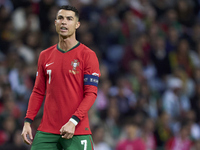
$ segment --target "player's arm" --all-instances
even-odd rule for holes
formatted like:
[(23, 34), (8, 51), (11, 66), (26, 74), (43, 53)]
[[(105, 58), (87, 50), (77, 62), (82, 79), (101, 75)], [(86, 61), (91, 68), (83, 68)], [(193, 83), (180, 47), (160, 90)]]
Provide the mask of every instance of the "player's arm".
[(76, 121), (76, 124), (78, 124), (78, 122), (82, 120), (89, 110), (94, 103), (96, 99), (97, 95), (97, 92), (98, 88), (97, 88), (99, 80), (100, 73), (99, 68), (99, 63), (95, 53), (94, 52), (90, 52), (87, 56), (85, 64), (84, 73), (84, 97), (82, 101), (76, 111), (73, 115), (71, 119), (72, 120)]
[[(75, 130), (75, 126), (82, 120), (89, 110), (94, 103), (96, 99), (97, 95), (97, 87), (99, 79), (100, 74), (99, 67), (99, 63), (95, 53), (94, 52), (90, 52), (87, 56), (86, 61), (85, 59), (84, 76), (84, 97), (82, 101), (76, 111), (67, 123), (68, 128), (72, 129), (68, 131), (72, 131), (67, 135), (63, 136), (65, 138), (70, 138), (72, 137)], [(62, 135), (63, 128), (61, 128), (60, 132), (61, 132)]]
[(38, 64), (38, 69), (37, 71), (35, 84), (31, 95), (29, 101), (28, 107), (26, 115), (23, 129), (22, 133), (22, 137), (25, 143), (29, 144), (33, 143), (27, 137), (28, 134), (31, 139), (32, 139), (32, 134), (31, 127), (30, 127), (32, 122), (37, 114), (42, 104), (44, 97), (46, 89), (45, 78), (44, 70), (42, 65), (43, 57), (42, 52), (39, 57)]

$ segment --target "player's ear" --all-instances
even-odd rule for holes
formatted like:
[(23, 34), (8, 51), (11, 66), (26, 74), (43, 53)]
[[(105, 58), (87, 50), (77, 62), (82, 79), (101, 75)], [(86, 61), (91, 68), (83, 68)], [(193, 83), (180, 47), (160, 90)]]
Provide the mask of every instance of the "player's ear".
[(76, 29), (78, 29), (80, 26), (80, 21), (77, 21), (76, 25)]

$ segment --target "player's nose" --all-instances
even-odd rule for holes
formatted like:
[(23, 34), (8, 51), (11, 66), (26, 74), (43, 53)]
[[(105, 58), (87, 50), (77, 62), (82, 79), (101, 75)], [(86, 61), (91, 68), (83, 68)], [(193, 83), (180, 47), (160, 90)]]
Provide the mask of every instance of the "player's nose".
[(67, 24), (67, 19), (64, 18), (61, 23), (63, 25)]

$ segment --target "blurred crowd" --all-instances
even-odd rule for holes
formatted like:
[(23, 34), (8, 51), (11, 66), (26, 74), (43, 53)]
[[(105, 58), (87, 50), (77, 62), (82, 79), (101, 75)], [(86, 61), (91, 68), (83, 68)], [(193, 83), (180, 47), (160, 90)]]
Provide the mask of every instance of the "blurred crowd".
[[(21, 138), (21, 132), (29, 98), (33, 87), (36, 75), (38, 57), (41, 51), (53, 45), (58, 43), (58, 38), (54, 24), (56, 14), (59, 6), (69, 4), (74, 6), (79, 10), (81, 26), (77, 31), (77, 39), (97, 53), (100, 64), (101, 78), (100, 78), (98, 95), (96, 100), (89, 112), (90, 124), (93, 133), (94, 149), (97, 150), (175, 150), (200, 150), (200, 10), (200, 0), (1, 0), (0, 3), (0, 150), (27, 150), (31, 148), (24, 144)], [(32, 124), (34, 135), (41, 120), (43, 110), (41, 109)]]

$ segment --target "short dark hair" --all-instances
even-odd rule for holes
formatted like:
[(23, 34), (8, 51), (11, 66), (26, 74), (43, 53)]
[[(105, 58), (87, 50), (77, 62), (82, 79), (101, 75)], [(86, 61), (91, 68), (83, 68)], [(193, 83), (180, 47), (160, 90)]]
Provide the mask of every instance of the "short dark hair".
[(75, 12), (75, 15), (78, 19), (79, 21), (79, 13), (77, 9), (73, 6), (68, 5), (64, 5), (60, 7), (59, 10), (61, 9), (68, 10)]

